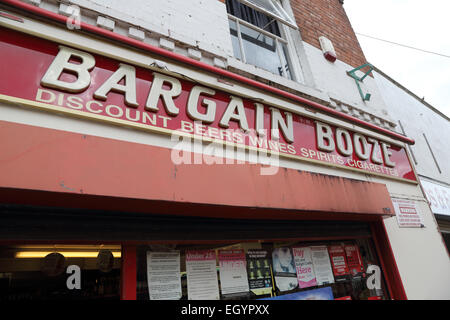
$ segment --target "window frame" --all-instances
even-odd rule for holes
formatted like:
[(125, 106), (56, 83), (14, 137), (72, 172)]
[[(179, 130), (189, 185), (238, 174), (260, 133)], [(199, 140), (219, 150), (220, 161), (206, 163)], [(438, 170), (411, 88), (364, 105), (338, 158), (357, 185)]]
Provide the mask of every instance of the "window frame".
[[(232, 15), (228, 13), (228, 19), (233, 21), (236, 25), (237, 36), (239, 43), (239, 47), (241, 59), (235, 58), (242, 61), (244, 63), (248, 63), (246, 58), (246, 54), (243, 43), (241, 29), (240, 25), (244, 25), (246, 27), (256, 31), (274, 40), (275, 42), (277, 53), (280, 60), (281, 66), (281, 74), (280, 76), (291, 80), (295, 80), (294, 72), (290, 69), (291, 78), (288, 77), (287, 68), (290, 64), (288, 60), (289, 58), (285, 56), (282, 52), (283, 49), (282, 44), (289, 46), (288, 40), (284, 39), (283, 38), (257, 27), (250, 23), (246, 21)], [(290, 56), (290, 51), (288, 48), (288, 53)]]
[[(293, 33), (299, 33), (299, 29), (294, 29), (276, 19), (273, 19), (278, 26), (280, 33), (280, 37), (237, 17), (227, 12), (227, 17), (229, 22), (231, 21), (236, 24), (237, 39), (239, 44), (240, 57), (236, 56), (233, 52), (230, 59), (244, 71), (258, 76), (262, 76), (283, 85), (292, 86), (292, 82), (301, 84), (305, 84), (305, 77), (303, 73), (303, 69), (297, 49), (293, 40)], [(241, 36), (241, 32), (239, 24), (241, 24), (265, 35), (277, 42), (278, 55), (283, 68), (282, 70), (283, 75), (279, 74), (247, 62), (244, 50)], [(290, 10), (290, 5), (288, 1), (280, 1), (280, 4), (289, 14)], [(286, 53), (282, 54), (283, 46), (284, 44)], [(286, 71), (286, 66), (288, 66), (290, 77)], [(231, 26), (229, 26), (230, 38), (232, 37), (231, 32)], [(271, 79), (270, 75), (275, 76), (275, 79)], [(254, 72), (256, 67), (259, 72)], [(250, 66), (247, 69), (244, 65)], [(233, 51), (234, 51), (234, 46), (232, 42)], [(243, 3), (238, 0), (242, 5)], [(265, 13), (260, 11), (258, 12)]]
[[(294, 29), (298, 31), (298, 27), (296, 24), (295, 19), (292, 19), (283, 7), (282, 1), (270, 0), (266, 0), (271, 4), (273, 8), (276, 13), (274, 13), (266, 9), (255, 4), (251, 1), (245, 0), (236, 0), (239, 2), (270, 17), (271, 17), (282, 24)], [(278, 5), (274, 4), (277, 3)]]

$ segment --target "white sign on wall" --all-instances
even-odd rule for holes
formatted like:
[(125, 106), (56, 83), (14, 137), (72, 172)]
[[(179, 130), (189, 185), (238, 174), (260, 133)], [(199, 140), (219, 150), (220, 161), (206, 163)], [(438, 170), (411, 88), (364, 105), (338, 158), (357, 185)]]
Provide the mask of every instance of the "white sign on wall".
[(410, 200), (398, 199), (393, 198), (392, 201), (396, 215), (397, 220), (399, 227), (422, 227), (423, 225), (421, 217), (420, 217), (418, 209), (415, 202)]
[(430, 204), (431, 209), (434, 214), (450, 215), (450, 188), (427, 181), (422, 179), (420, 180), (426, 194), (426, 196)]

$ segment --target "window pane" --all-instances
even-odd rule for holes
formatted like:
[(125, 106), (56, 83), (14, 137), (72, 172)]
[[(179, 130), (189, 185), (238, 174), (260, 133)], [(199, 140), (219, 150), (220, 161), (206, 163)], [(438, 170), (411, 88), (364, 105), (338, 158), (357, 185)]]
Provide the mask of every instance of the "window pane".
[(279, 2), (275, 0), (237, 0), (264, 13), (276, 19), (281, 22), (294, 28), (297, 28), (295, 20), (292, 19), (283, 8)]
[(226, 4), (227, 6), (227, 12), (236, 17), (252, 24), (262, 29), (278, 36), (281, 36), (279, 28), (277, 23), (274, 18), (270, 17), (265, 14), (247, 6), (243, 4), (236, 0), (227, 0)]
[(240, 25), (241, 33), (246, 60), (247, 63), (251, 64), (276, 74), (282, 75), (282, 68), (277, 49), (275, 40), (255, 30), (249, 28), (243, 25)]
[(120, 299), (120, 285), (121, 247), (109, 245), (102, 246), (94, 245), (45, 245), (22, 245), (0, 246), (0, 301), (31, 300), (57, 300), (112, 299), (116, 300)]
[(240, 60), (242, 60), (242, 58), (238, 36), (236, 22), (232, 20), (229, 20), (230, 31), (233, 49), (234, 57)]
[[(299, 300), (315, 298), (363, 300), (374, 299), (386, 300), (390, 298), (381, 272), (381, 289), (369, 289), (367, 285), (368, 275), (366, 271), (369, 265), (380, 266), (372, 240), (366, 238), (337, 241), (316, 241), (312, 242), (282, 241), (273, 242), (261, 240), (256, 242), (201, 244), (173, 244), (165, 246), (142, 245), (137, 247), (137, 286), (136, 291), (138, 300), (149, 300), (152, 293), (154, 299), (165, 299), (158, 294), (176, 291), (181, 300), (189, 300), (190, 292), (195, 296), (202, 295), (223, 300), (248, 300), (266, 298), (282, 298), (286, 300)], [(199, 259), (188, 259), (188, 253), (194, 251)], [(337, 262), (345, 261), (347, 271), (343, 271)], [(341, 253), (331, 255), (331, 247), (340, 249)], [(312, 261), (311, 251), (314, 246), (316, 261)], [(179, 257), (174, 266), (174, 260), (169, 259), (172, 254)], [(304, 256), (298, 248), (307, 248)], [(160, 257), (156, 260), (151, 258), (152, 253)], [(208, 252), (209, 259), (200, 258)], [(195, 284), (195, 290), (191, 288), (188, 287)], [(325, 297), (322, 292), (329, 292)], [(149, 274), (149, 266), (153, 272)], [(192, 282), (187, 279), (190, 275)], [(295, 257), (302, 257), (296, 261)]]

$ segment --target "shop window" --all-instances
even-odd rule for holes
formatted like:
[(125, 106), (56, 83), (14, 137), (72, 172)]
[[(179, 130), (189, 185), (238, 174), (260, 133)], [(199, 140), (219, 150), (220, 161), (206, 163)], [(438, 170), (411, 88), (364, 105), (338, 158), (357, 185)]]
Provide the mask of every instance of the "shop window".
[[(385, 300), (390, 298), (385, 285), (381, 272), (367, 273), (368, 269), (380, 270), (380, 265), (370, 238), (339, 241), (326, 241), (304, 242), (293, 241), (273, 242), (260, 241), (211, 245), (180, 245), (147, 245), (139, 246), (137, 252), (137, 300), (162, 299), (209, 299), (232, 300), (267, 299), (299, 300), (305, 299)], [(380, 276), (378, 280), (370, 278)]]
[(274, 0), (255, 0), (249, 1), (227, 0), (226, 3), (229, 20), (229, 24), (234, 56), (237, 60), (256, 66), (260, 68), (289, 79), (295, 80), (294, 74), (289, 56), (289, 51), (288, 42), (284, 35), (285, 33), (280, 23), (288, 24), (293, 27), (296, 22), (289, 21), (289, 17), (284, 11), (279, 3)]
[(120, 299), (121, 246), (106, 245), (36, 245), (13, 245), (0, 247), (0, 300), (5, 301), (28, 300), (61, 300), (68, 299), (72, 300), (103, 299), (109, 300)]

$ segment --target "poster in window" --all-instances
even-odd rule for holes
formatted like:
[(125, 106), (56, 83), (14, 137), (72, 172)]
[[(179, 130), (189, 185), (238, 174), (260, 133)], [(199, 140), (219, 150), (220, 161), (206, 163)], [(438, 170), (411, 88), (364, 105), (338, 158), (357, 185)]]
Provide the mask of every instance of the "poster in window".
[(365, 271), (364, 270), (362, 259), (359, 250), (358, 246), (355, 244), (348, 244), (344, 246), (344, 250), (345, 250), (348, 268), (352, 276), (356, 276), (361, 274)]
[(163, 252), (157, 252), (147, 251), (147, 275), (149, 294), (150, 300), (176, 300), (180, 299), (182, 295), (180, 271), (180, 255), (179, 251)]
[(216, 261), (216, 255), (214, 250), (191, 250), (186, 252), (186, 266), (187, 278), (188, 300), (220, 300), (217, 274)]
[(281, 295), (269, 298), (261, 299), (262, 300), (334, 300), (334, 296), (332, 290), (332, 288), (328, 286), (329, 287), (325, 287), (316, 289), (297, 292), (289, 294)]
[(281, 247), (273, 250), (272, 255), (273, 270), (275, 278), (276, 287), (281, 291), (286, 291), (294, 289), (298, 287), (297, 275), (293, 256), (290, 248), (286, 247)]
[(296, 270), (298, 282), (300, 288), (306, 288), (317, 285), (317, 283), (313, 265), (311, 255), (311, 249), (308, 247), (294, 247), (292, 249)]
[(311, 246), (311, 255), (317, 283), (319, 285), (330, 284), (334, 283), (334, 279), (329, 257), (327, 247), (325, 246)]
[(340, 277), (344, 276), (349, 275), (349, 271), (345, 255), (345, 252), (343, 247), (339, 245), (333, 245), (328, 247), (328, 249), (332, 266), (333, 272), (335, 277)]
[(218, 254), (219, 260), (219, 272), (220, 276), (221, 292), (223, 295), (232, 294), (238, 294), (240, 293), (245, 294), (249, 292), (249, 285), (247, 275), (245, 253), (243, 249), (234, 249), (232, 250), (219, 250)]
[(250, 289), (254, 294), (259, 295), (271, 294), (273, 286), (272, 279), (271, 259), (268, 251), (259, 249), (249, 249), (247, 252), (247, 272), (249, 285)]

